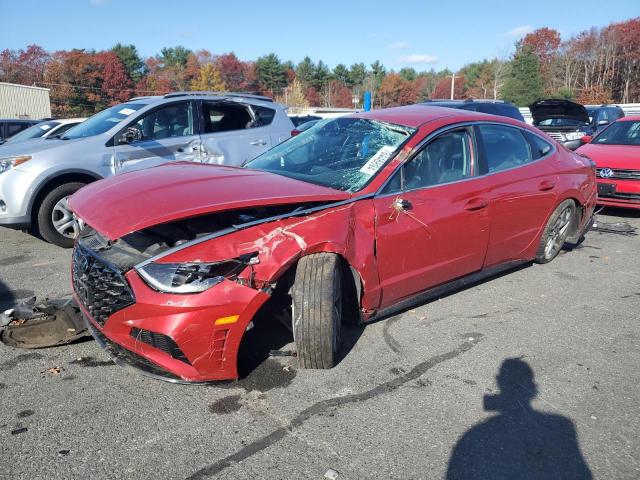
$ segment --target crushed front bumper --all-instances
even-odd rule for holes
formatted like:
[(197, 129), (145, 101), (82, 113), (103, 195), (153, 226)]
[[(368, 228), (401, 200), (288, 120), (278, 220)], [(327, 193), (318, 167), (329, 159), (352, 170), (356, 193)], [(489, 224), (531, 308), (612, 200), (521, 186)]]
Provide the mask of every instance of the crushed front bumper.
[[(111, 313), (105, 318), (98, 313), (104, 308), (103, 303), (97, 304), (93, 297), (92, 286), (78, 280), (86, 263), (74, 252), (74, 265), (72, 271), (72, 285), (75, 297), (94, 337), (111, 355), (117, 363), (130, 365), (153, 377), (174, 382), (205, 382), (238, 378), (237, 365), (237, 355), (239, 346), (247, 326), (269, 295), (261, 291), (227, 280), (199, 294), (182, 295), (161, 293), (150, 288), (133, 269), (121, 276), (133, 298), (133, 302)], [(98, 286), (98, 292), (109, 286), (101, 282)], [(89, 275), (97, 276), (94, 270), (90, 270)]]

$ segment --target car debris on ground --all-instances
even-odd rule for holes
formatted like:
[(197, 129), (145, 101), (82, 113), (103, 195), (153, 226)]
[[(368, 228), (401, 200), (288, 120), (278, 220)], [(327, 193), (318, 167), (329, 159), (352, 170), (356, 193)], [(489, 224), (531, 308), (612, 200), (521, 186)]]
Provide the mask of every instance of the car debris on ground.
[(31, 349), (49, 347), (68, 344), (90, 335), (77, 307), (72, 299), (45, 299), (38, 303), (35, 296), (7, 310), (0, 314), (0, 340), (7, 345), (13, 347)]

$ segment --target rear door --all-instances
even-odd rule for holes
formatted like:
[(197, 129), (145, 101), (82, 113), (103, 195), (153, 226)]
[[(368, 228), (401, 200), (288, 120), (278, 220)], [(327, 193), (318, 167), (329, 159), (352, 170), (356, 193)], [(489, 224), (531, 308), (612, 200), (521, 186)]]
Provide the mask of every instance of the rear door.
[(193, 161), (199, 159), (201, 146), (200, 137), (197, 131), (194, 105), (192, 101), (184, 101), (167, 104), (150, 111), (126, 127), (135, 126), (142, 132), (142, 139), (128, 144), (118, 144), (118, 139), (122, 132), (116, 136), (114, 149), (115, 165), (116, 174), (150, 167), (173, 161)]
[[(201, 132), (203, 162), (235, 166), (239, 166), (269, 149), (272, 145), (268, 124), (273, 118), (273, 114), (269, 119), (269, 112), (261, 112), (258, 116), (249, 105), (230, 101), (201, 101), (200, 106)], [(264, 109), (274, 113), (272, 109)]]
[(491, 232), (484, 266), (490, 266), (513, 260), (523, 259), (526, 252), (538, 238), (539, 234), (556, 202), (558, 178), (554, 147), (544, 139), (528, 131), (514, 126), (487, 123), (476, 126), (476, 133), (479, 140), (480, 163), (482, 171), (490, 181), (491, 188), (490, 192)]
[(380, 195), (374, 199), (376, 214), (376, 248), (382, 296), (382, 308), (411, 295), (445, 282), (481, 269), (484, 260), (489, 237), (488, 188), (487, 179), (478, 176), (477, 156), (472, 129), (464, 127), (445, 132), (426, 143), (395, 175)]

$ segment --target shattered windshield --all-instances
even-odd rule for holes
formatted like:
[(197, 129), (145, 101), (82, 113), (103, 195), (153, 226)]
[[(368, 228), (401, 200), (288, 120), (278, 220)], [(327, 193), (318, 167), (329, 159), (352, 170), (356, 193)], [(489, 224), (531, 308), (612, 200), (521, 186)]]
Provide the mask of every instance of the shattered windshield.
[(271, 149), (245, 165), (247, 168), (258, 169), (345, 191), (354, 192), (359, 190), (382, 169), (399, 148), (416, 130), (411, 128), (368, 119), (343, 117), (323, 121), (311, 128)]

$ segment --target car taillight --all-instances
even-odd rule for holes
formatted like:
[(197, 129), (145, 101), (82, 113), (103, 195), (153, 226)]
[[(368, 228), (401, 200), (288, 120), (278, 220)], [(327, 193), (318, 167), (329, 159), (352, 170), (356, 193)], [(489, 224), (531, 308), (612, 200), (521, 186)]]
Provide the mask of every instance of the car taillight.
[(291, 137), (296, 136), (301, 133), (299, 130), (295, 129), (294, 128), (291, 132)]

